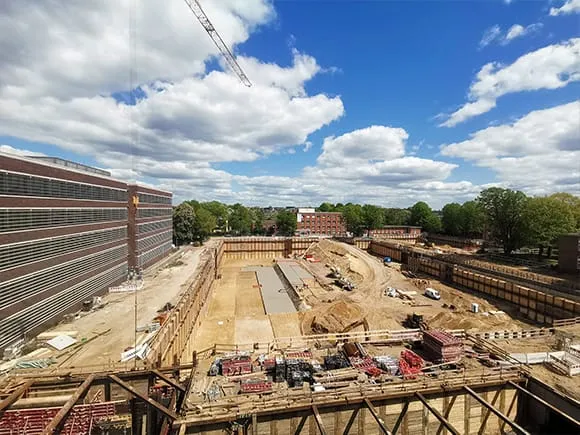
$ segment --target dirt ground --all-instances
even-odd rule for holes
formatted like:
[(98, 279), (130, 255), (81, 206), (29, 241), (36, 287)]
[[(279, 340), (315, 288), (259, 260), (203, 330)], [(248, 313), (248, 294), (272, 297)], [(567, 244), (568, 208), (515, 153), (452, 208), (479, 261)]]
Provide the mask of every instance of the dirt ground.
[[(309, 270), (320, 283), (319, 291), (305, 297), (312, 310), (306, 314), (303, 326), (304, 331), (311, 330), (312, 318), (332, 311), (332, 304), (340, 300), (359, 308), (369, 330), (384, 329), (402, 329), (402, 323), (408, 314), (416, 313), (422, 314), (431, 328), (447, 329), (488, 330), (514, 330), (531, 327), (522, 321), (514, 319), (512, 309), (506, 304), (491, 302), (475, 294), (462, 290), (457, 290), (427, 276), (416, 279), (410, 279), (401, 274), (399, 265), (384, 266), (380, 259), (352, 246), (328, 240), (324, 240), (308, 252), (322, 261), (316, 263), (302, 262), (303, 266)], [(330, 266), (339, 266), (344, 274), (358, 286), (351, 292), (344, 291), (333, 285), (333, 279), (328, 277)], [(401, 299), (384, 296), (383, 291), (388, 287), (417, 292), (413, 302)], [(438, 301), (427, 298), (423, 293), (426, 286), (434, 288), (441, 293), (442, 298)], [(470, 311), (472, 303), (478, 303), (480, 312), (476, 314)], [(455, 309), (445, 308), (443, 305), (453, 305)], [(489, 314), (500, 310), (504, 313)]]
[[(105, 366), (119, 361), (121, 353), (127, 348), (133, 346), (135, 338), (133, 331), (134, 327), (134, 293), (112, 293), (104, 296), (105, 307), (85, 315), (69, 323), (62, 323), (46, 332), (77, 331), (76, 339), (80, 341), (88, 340), (100, 333), (110, 330), (111, 331), (93, 340), (72, 356), (66, 349), (60, 352), (54, 351), (44, 354), (42, 358), (57, 357), (58, 366), (67, 367), (101, 365)], [(137, 326), (144, 325), (151, 322), (161, 307), (168, 302), (175, 304), (193, 276), (204, 248), (187, 247), (177, 253), (170, 259), (144, 273), (144, 288), (137, 293)], [(140, 332), (137, 338), (146, 334)]]
[(266, 259), (242, 260), (224, 259), (221, 268), (222, 278), (215, 282), (207, 304), (207, 310), (190, 344), (191, 349), (201, 350), (216, 344), (249, 344), (258, 342), (263, 343), (271, 342), (274, 337), (302, 336), (300, 326), (301, 314), (297, 312), (266, 315), (258, 283), (255, 272), (243, 271), (247, 266), (271, 266), (273, 261)]
[[(580, 399), (580, 376), (570, 377), (559, 374), (555, 372), (548, 366), (544, 364), (529, 365), (532, 375), (579, 401)], [(495, 340), (493, 343), (510, 353), (520, 353), (551, 352), (561, 350), (557, 346), (557, 336), (560, 331), (556, 331), (556, 335), (540, 338), (501, 340)], [(563, 328), (561, 331), (567, 335), (570, 334), (572, 344), (580, 344), (580, 325), (573, 327)]]

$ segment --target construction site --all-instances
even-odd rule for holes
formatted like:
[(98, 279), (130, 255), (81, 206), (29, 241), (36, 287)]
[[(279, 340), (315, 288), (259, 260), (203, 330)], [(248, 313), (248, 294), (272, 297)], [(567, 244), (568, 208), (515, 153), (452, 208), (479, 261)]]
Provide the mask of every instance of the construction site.
[(574, 282), (537, 281), (534, 289), (525, 286), (522, 272), (508, 268), (485, 271), (486, 264), (468, 256), (390, 241), (372, 241), (260, 237), (213, 239), (203, 247), (181, 250), (144, 274), (142, 285), (123, 290), (115, 286), (91, 308), (69, 317), (25, 344), (20, 353), (2, 364), (0, 434), (163, 433), (404, 433), (578, 433), (580, 416), (580, 303), (573, 291)]

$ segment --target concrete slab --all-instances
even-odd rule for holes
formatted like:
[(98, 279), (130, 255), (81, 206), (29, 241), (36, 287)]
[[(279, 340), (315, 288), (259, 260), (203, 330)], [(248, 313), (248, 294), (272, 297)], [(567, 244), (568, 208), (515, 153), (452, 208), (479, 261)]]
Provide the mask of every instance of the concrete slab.
[(292, 301), (284, 284), (276, 272), (273, 267), (261, 267), (256, 270), (256, 273), (260, 287), (265, 310), (267, 314), (282, 313), (295, 312), (296, 309)]

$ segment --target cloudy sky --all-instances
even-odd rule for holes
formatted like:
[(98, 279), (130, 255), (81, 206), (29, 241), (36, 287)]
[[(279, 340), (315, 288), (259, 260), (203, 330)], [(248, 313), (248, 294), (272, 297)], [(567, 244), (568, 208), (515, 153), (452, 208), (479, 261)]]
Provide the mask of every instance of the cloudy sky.
[(199, 0), (206, 12), (254, 86), (247, 88), (229, 69), (184, 0), (4, 0), (0, 2), (0, 152), (54, 155), (111, 170), (115, 177), (155, 185), (174, 192), (178, 202), (184, 199), (216, 200), (257, 205), (316, 205), (322, 202), (368, 202), (386, 206), (407, 206), (424, 199), (436, 208), (448, 202), (471, 199), (485, 186), (500, 185), (539, 195), (561, 190), (580, 195), (580, 0), (393, 1), (317, 0)]

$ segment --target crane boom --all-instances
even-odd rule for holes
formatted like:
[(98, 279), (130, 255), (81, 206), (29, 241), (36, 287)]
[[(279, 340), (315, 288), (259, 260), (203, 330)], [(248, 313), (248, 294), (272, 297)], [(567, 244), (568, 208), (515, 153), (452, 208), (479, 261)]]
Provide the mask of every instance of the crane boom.
[(223, 40), (205, 13), (197, 0), (184, 0), (209, 35), (229, 65), (238, 77), (242, 83), (248, 87), (252, 86), (251, 82), (235, 59), (232, 53)]

